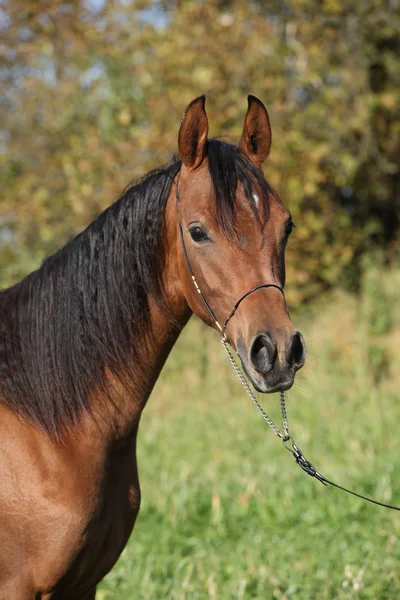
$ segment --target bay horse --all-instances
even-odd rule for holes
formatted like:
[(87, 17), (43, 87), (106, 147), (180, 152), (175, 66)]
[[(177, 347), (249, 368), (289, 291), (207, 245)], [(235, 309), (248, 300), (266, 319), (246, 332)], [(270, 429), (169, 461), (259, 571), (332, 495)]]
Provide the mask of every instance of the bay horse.
[[(285, 246), (292, 227), (291, 215), (264, 178), (261, 165), (270, 152), (271, 132), (268, 114), (261, 101), (250, 95), (239, 147), (209, 137), (204, 95), (192, 101), (184, 114), (178, 137), (179, 156), (167, 166), (153, 170), (125, 193), (86, 229), (21, 282), (0, 293), (0, 599), (5, 600), (94, 600), (98, 583), (112, 567), (128, 541), (139, 510), (140, 494), (136, 456), (136, 441), (141, 413), (170, 351), (192, 313), (217, 330), (212, 314), (223, 322), (240, 296), (242, 300), (226, 327), (226, 336), (234, 347), (253, 386), (262, 393), (288, 389), (306, 358), (303, 338), (290, 321), (282, 289), (285, 282)], [(196, 285), (202, 288), (203, 303)]]

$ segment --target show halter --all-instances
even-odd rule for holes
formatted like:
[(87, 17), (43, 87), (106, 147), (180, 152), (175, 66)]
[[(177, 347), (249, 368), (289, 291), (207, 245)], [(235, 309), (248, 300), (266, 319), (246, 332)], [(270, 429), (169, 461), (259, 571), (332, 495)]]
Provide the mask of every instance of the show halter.
[[(203, 294), (196, 280), (189, 258), (184, 238), (182, 224), (178, 216), (178, 223), (185, 260), (194, 285), (199, 295), (201, 300), (221, 334), (221, 342), (226, 352), (230, 362), (237, 376), (248, 395), (257, 408), (263, 418), (276, 435), (281, 439), (285, 448), (292, 453), (296, 463), (310, 476), (315, 478), (325, 486), (329, 485), (353, 495), (359, 498), (380, 506), (394, 510), (400, 511), (400, 507), (383, 503), (350, 490), (331, 481), (318, 472), (311, 462), (308, 461), (289, 433), (289, 429), (286, 410), (284, 392), (280, 391), (280, 402), (283, 430), (283, 434), (273, 421), (266, 413), (257, 400), (249, 385), (243, 373), (232, 354), (228, 346), (230, 343), (226, 335), (226, 329), (229, 322), (236, 312), (241, 302), (251, 294), (263, 288), (276, 288), (284, 295), (283, 289), (279, 286), (275, 284), (267, 283), (256, 286), (242, 295), (235, 304), (225, 321), (222, 327)], [(179, 191), (178, 187), (179, 179), (179, 174), (176, 184), (176, 204), (178, 213), (179, 199)], [(286, 444), (291, 443), (291, 447)]]

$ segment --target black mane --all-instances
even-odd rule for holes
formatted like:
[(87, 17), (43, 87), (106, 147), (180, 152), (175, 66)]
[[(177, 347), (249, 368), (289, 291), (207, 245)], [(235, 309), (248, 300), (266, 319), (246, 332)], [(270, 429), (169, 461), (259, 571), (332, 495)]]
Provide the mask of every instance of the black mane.
[[(180, 161), (173, 159), (170, 165), (151, 171), (137, 184), (127, 189), (117, 202), (107, 209), (85, 230), (54, 255), (46, 259), (40, 268), (12, 287), (0, 292), (0, 400), (11, 410), (32, 422), (51, 435), (59, 435), (64, 425), (74, 426), (82, 410), (89, 408), (89, 391), (104, 387), (106, 370), (118, 377), (133, 377), (143, 337), (151, 335), (148, 298), (152, 296), (165, 308), (162, 283), (165, 246), (163, 233), (165, 207), (173, 182), (181, 167)], [(227, 235), (235, 235), (235, 201), (238, 182), (242, 185), (254, 214), (258, 214), (252, 191), (257, 190), (264, 204), (263, 213), (267, 217), (269, 188), (261, 173), (242, 155), (237, 147), (218, 140), (209, 140), (208, 145), (209, 170), (213, 185), (219, 223)], [(131, 365), (131, 372), (126, 374), (127, 365)]]

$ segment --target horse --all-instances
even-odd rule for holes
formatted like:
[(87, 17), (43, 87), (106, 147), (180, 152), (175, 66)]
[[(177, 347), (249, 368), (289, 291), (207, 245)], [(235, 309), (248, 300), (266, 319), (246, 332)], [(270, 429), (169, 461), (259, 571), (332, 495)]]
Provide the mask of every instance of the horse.
[(169, 353), (192, 313), (225, 336), (238, 354), (250, 382), (258, 391), (268, 393), (290, 388), (305, 359), (305, 342), (290, 320), (283, 292), (285, 281), (285, 247), (293, 225), (291, 215), (263, 175), (262, 164), (270, 153), (271, 130), (268, 112), (260, 100), (250, 95), (239, 146), (217, 139), (209, 139), (204, 95), (189, 103), (180, 126), (178, 138), (179, 155), (166, 166), (155, 169), (126, 189), (119, 199), (67, 245), (44, 261), (40, 268), (0, 294), (0, 599), (14, 600), (94, 600), (98, 583), (115, 563), (127, 543), (140, 508), (140, 491), (136, 455), (136, 443), (140, 416)]

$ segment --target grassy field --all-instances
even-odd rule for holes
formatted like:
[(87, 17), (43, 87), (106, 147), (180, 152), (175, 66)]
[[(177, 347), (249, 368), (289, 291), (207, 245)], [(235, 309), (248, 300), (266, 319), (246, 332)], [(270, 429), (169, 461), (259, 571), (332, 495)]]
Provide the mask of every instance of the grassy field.
[[(335, 598), (400, 599), (400, 513), (379, 508), (331, 488), (326, 488), (302, 472), (261, 418), (237, 382), (216, 335), (195, 320), (188, 325), (165, 368), (142, 418), (138, 450), (142, 492), (142, 507), (132, 538), (115, 568), (99, 587), (99, 600), (175, 599), (330, 599)], [(309, 358), (293, 390), (287, 393), (288, 414), (291, 430), (305, 454), (323, 474), (337, 482), (380, 500), (400, 504), (400, 460), (398, 426), (400, 414), (400, 272), (381, 273), (372, 270), (365, 279), (363, 292), (358, 299), (338, 292), (308, 313), (293, 315), (293, 319), (306, 338)], [(279, 420), (279, 395), (260, 397), (266, 411)]]

